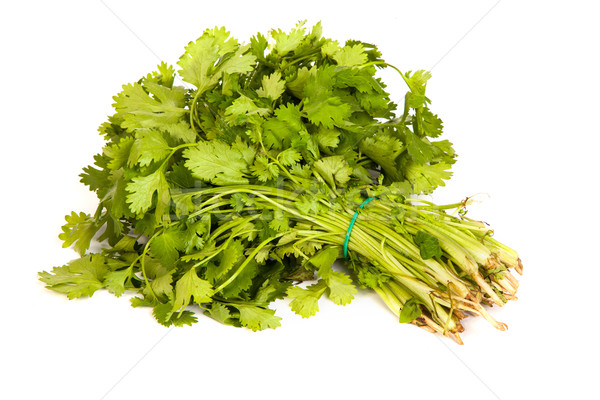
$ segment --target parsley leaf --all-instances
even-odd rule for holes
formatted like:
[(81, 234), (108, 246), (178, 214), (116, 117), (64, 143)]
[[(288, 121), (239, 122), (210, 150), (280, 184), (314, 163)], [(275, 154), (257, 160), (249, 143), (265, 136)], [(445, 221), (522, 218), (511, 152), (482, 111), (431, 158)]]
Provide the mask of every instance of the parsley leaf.
[(399, 317), (399, 323), (407, 323), (411, 322), (420, 316), (422, 312), (419, 306), (422, 303), (415, 298), (410, 298), (404, 305), (401, 310)]
[(148, 130), (146, 131), (139, 131), (137, 139), (133, 143), (129, 151), (128, 164), (131, 166), (138, 164), (141, 166), (147, 166), (154, 162), (162, 161), (170, 154), (171, 150), (169, 145), (161, 132), (157, 130)]
[(54, 267), (50, 273), (46, 272), (40, 272), (39, 275), (42, 282), (46, 283), (46, 287), (60, 293), (66, 294), (69, 299), (73, 299), (87, 296), (90, 297), (98, 290), (104, 287), (104, 279), (109, 270), (102, 255), (95, 254), (82, 257), (60, 267)]
[(121, 126), (127, 130), (132, 131), (138, 128), (161, 128), (178, 123), (181, 118), (188, 112), (183, 108), (185, 105), (185, 90), (181, 87), (168, 88), (152, 82), (146, 81), (142, 84), (138, 83), (123, 85), (123, 91), (113, 98), (115, 101), (114, 106), (117, 111), (117, 116), (123, 119)]
[(153, 196), (157, 192), (157, 210), (165, 209), (169, 200), (169, 186), (161, 169), (159, 169), (148, 175), (133, 178), (131, 182), (127, 185), (126, 190), (130, 193), (127, 196), (127, 201), (132, 212), (138, 214), (142, 214), (149, 210), (153, 203)]
[(292, 299), (290, 306), (293, 311), (304, 318), (308, 318), (315, 315), (318, 311), (318, 301), (327, 288), (325, 281), (321, 280), (317, 283), (309, 286), (305, 289), (295, 286), (290, 287), (287, 292), (287, 296)]
[(424, 259), (428, 259), (436, 257), (442, 257), (442, 250), (439, 243), (439, 240), (435, 237), (423, 231), (418, 231), (414, 238), (414, 242), (419, 246), (421, 257)]
[(347, 45), (337, 51), (333, 56), (333, 58), (339, 66), (345, 66), (349, 67), (362, 65), (367, 62), (367, 55), (364, 51), (363, 45), (359, 43), (360, 44)]
[(179, 72), (185, 81), (196, 86), (198, 93), (203, 93), (217, 84), (224, 74), (244, 73), (251, 70), (256, 60), (255, 56), (251, 54), (245, 54), (245, 49), (239, 46), (237, 40), (229, 37), (230, 33), (223, 27), (205, 31), (201, 37), (195, 42), (190, 42), (186, 48), (185, 52), (177, 63), (182, 68)]
[(233, 306), (239, 310), (239, 320), (242, 325), (254, 331), (262, 330), (270, 328), (272, 329), (280, 326), (280, 317), (274, 315), (276, 311), (266, 308), (249, 305), (236, 304)]
[(406, 177), (412, 186), (414, 193), (430, 194), (437, 186), (445, 186), (445, 180), (449, 179), (453, 174), (449, 171), (450, 165), (444, 162), (427, 165), (410, 164), (406, 166), (405, 171)]
[(212, 286), (209, 282), (198, 277), (194, 268), (192, 268), (186, 272), (183, 276), (178, 279), (175, 288), (175, 296), (172, 308), (173, 312), (185, 309), (193, 297), (195, 303), (199, 304), (210, 301), (213, 294), (213, 290)]
[(342, 156), (330, 156), (321, 159), (314, 163), (313, 166), (314, 170), (320, 174), (327, 183), (333, 187), (337, 185), (345, 185), (350, 180), (353, 170)]
[(186, 149), (183, 153), (183, 157), (187, 159), (185, 165), (192, 173), (196, 178), (211, 182), (218, 185), (239, 184), (248, 183), (248, 179), (245, 177), (248, 172), (248, 166), (241, 152), (227, 144), (218, 140), (213, 140), (209, 142), (200, 142), (194, 147)]
[(286, 82), (280, 78), (282, 78), (280, 71), (276, 71), (268, 76), (263, 76), (262, 81), (262, 87), (257, 90), (256, 92), (259, 96), (271, 99), (272, 100), (276, 100), (284, 93), (286, 86)]
[(69, 247), (73, 245), (74, 249), (81, 255), (85, 254), (86, 250), (90, 247), (90, 243), (100, 227), (96, 221), (88, 214), (81, 212), (78, 214), (73, 212), (69, 215), (65, 216), (66, 223), (62, 228), (62, 233), (58, 236), (63, 242), (63, 248)]

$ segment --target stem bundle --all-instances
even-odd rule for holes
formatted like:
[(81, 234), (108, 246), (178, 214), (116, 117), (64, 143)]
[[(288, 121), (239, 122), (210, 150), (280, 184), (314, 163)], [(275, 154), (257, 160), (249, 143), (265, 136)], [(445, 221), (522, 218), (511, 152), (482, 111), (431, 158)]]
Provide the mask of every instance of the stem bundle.
[[(518, 283), (512, 271), (522, 274), (522, 264), (516, 252), (492, 237), (493, 232), (482, 223), (462, 216), (454, 216), (447, 213), (448, 207), (464, 210), (465, 202), (442, 207), (411, 199), (400, 202), (383, 197), (365, 206), (353, 227), (348, 245), (349, 256), (345, 263), (357, 282), (374, 290), (398, 317), (409, 300), (415, 299), (420, 311), (412, 323), (428, 331), (440, 333), (462, 343), (459, 333), (465, 331), (460, 321), (470, 315), (480, 315), (498, 329), (505, 330), (508, 326), (495, 320), (485, 306), (503, 305), (510, 300), (515, 300)], [(293, 247), (303, 259), (305, 267), (310, 268), (309, 256), (301, 253), (300, 244), (310, 241), (315, 247), (334, 246), (341, 249), (357, 205), (332, 199), (331, 203), (323, 202), (326, 207), (321, 213), (305, 214), (294, 205), (299, 195), (291, 191), (257, 186), (244, 186), (235, 188), (221, 187), (217, 195), (214, 190), (198, 192), (197, 196), (211, 194), (192, 215), (199, 216), (206, 210), (212, 212), (212, 205), (234, 193), (245, 193), (255, 197), (255, 208), (249, 207), (237, 212), (227, 207), (220, 207), (217, 212), (230, 217), (255, 219), (257, 215), (251, 213), (269, 209), (295, 222), (294, 239), (275, 243), (271, 251), (275, 254), (278, 247)], [(424, 259), (414, 237), (422, 231), (438, 243), (441, 251), (438, 256)], [(381, 277), (375, 284), (361, 277), (367, 264)]]

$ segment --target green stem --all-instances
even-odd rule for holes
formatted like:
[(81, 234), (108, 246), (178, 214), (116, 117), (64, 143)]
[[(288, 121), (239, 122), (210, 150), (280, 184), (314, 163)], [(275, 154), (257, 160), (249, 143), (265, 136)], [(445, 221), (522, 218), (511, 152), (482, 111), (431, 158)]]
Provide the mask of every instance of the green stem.
[(146, 284), (146, 288), (147, 286), (154, 297), (154, 298), (158, 300), (158, 297), (154, 291), (148, 279), (145, 267), (145, 257), (151, 243), (157, 236), (163, 232), (163, 229), (160, 229), (149, 239), (145, 246), (140, 258), (140, 266), (143, 277)]
[(246, 259), (229, 278), (215, 289), (215, 293), (217, 293), (224, 289), (227, 286), (232, 283), (235, 279), (258, 253), (262, 248), (272, 241), (284, 235), (286, 233), (281, 233), (273, 237), (267, 239), (260, 243), (251, 253)]

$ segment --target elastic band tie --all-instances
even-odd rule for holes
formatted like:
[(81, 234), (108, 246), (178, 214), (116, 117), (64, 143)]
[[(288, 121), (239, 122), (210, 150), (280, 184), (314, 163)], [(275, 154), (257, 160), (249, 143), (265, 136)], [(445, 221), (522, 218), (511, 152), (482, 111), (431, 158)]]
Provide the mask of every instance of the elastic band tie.
[(347, 258), (348, 249), (348, 245), (351, 233), (352, 230), (356, 220), (360, 211), (365, 205), (371, 201), (377, 199), (374, 197), (369, 197), (363, 201), (355, 212), (350, 222), (348, 229), (346, 233), (343, 251), (344, 249), (344, 258)]

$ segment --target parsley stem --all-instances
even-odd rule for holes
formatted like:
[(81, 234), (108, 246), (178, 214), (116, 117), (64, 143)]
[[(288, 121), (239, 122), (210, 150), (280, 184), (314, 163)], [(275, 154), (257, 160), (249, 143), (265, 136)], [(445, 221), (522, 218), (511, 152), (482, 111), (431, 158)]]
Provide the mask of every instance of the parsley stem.
[(141, 255), (140, 264), (140, 268), (145, 282), (150, 291), (154, 297), (154, 298), (158, 300), (158, 297), (154, 291), (152, 286), (148, 279), (145, 266), (145, 257), (151, 243), (157, 236), (163, 232), (163, 229), (161, 229), (154, 233), (154, 234), (148, 241), (144, 247), (143, 251)]
[(255, 257), (262, 248), (272, 241), (279, 238), (286, 233), (281, 233), (265, 240), (258, 245), (250, 254), (231, 276), (224, 282), (216, 288), (214, 292), (217, 293), (223, 290), (227, 286), (232, 283), (243, 270)]
[(200, 96), (203, 92), (198, 89), (191, 103), (190, 108), (190, 125), (191, 129), (195, 131), (194, 122), (196, 111), (196, 105), (198, 101)]
[(371, 66), (380, 65), (384, 67), (389, 67), (393, 69), (398, 72), (405, 82), (409, 88), (412, 92), (412, 89), (410, 85), (408, 80), (402, 71), (393, 65), (388, 63), (384, 61), (373, 61), (362, 65), (357, 68), (365, 68)]

